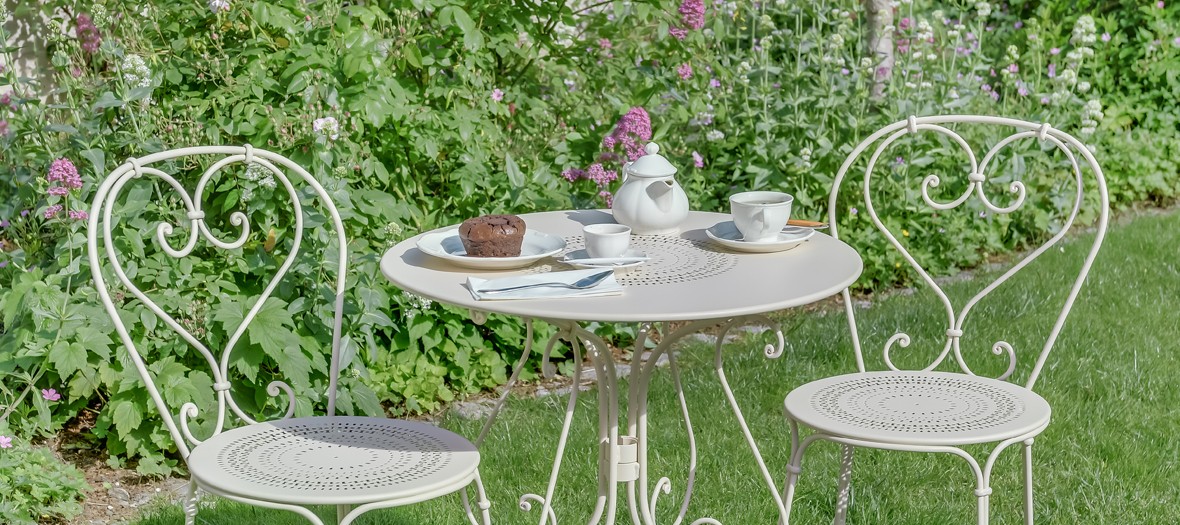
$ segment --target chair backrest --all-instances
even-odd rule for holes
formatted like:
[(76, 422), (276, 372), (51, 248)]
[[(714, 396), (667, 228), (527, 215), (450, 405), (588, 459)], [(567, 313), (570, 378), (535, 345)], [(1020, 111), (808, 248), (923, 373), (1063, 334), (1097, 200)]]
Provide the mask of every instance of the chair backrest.
[[(217, 406), (214, 436), (225, 429), (227, 408), (244, 422), (256, 422), (241, 409), (231, 390), (230, 355), (270, 296), (299, 255), (304, 232), (304, 219), (300, 196), (292, 179), (312, 189), (328, 213), (339, 247), (334, 289), (335, 295), (327, 413), (334, 416), (341, 351), (341, 330), (347, 260), (347, 244), (341, 218), (327, 191), (304, 169), (286, 157), (246, 145), (183, 148), (130, 159), (113, 171), (102, 183), (95, 194), (88, 220), (88, 254), (92, 274), (100, 299), (183, 457), (187, 458), (191, 445), (201, 443), (189, 430), (189, 419), (199, 416), (195, 403), (186, 403), (174, 413), (165, 402), (112, 299), (104, 276), (103, 261), (109, 267), (121, 285), (203, 356), (211, 370)], [(142, 177), (156, 178), (166, 190), (170, 188), (183, 205), (183, 217), (175, 226), (165, 219), (156, 225), (154, 238), (160, 250), (176, 260), (190, 256), (202, 237), (215, 248), (234, 251), (244, 245), (251, 232), (247, 215), (241, 211), (230, 213), (229, 222), (239, 232), (235, 240), (218, 239), (204, 216), (208, 187), (216, 175), (235, 165), (258, 166), (276, 182), (276, 193), (289, 200), (294, 212), (290, 252), (221, 349), (212, 349), (144, 293), (128, 276), (112, 232), (118, 220), (112, 216), (119, 198), (129, 183)], [(220, 157), (205, 170), (190, 193), (178, 179), (156, 167), (174, 160), (193, 160), (193, 156)], [(288, 406), (284, 418), (292, 417), (296, 405), (295, 392), (286, 381), (272, 381), (266, 389), (270, 396), (286, 394)], [(175, 246), (170, 238), (175, 228), (188, 229), (180, 247)], [(100, 233), (104, 244), (99, 245)]]
[[(839, 170), (829, 197), (829, 219), (833, 236), (838, 238), (837, 218), (839, 193), (845, 176), (858, 159), (875, 144), (866, 166), (862, 186), (865, 211), (876, 228), (903, 257), (937, 296), (947, 312), (947, 327), (942, 351), (924, 370), (934, 370), (951, 354), (962, 373), (974, 374), (961, 350), (960, 341), (964, 334), (964, 321), (978, 302), (1065, 237), (1074, 224), (1084, 200), (1086, 185), (1076, 152), (1089, 168), (1099, 202), (1094, 240), (1025, 384), (1026, 388), (1032, 389), (1060, 332), (1102, 243), (1108, 222), (1108, 194), (1102, 171), (1088, 148), (1074, 137), (1048, 125), (998, 117), (958, 115), (911, 117), (884, 127), (857, 145)], [(1022, 180), (1014, 179), (1007, 185), (1012, 201), (1006, 206), (999, 206), (988, 197), (989, 166), (996, 165), (997, 154), (1011, 145), (1027, 141), (1047, 142), (1063, 153), (1071, 165), (1076, 192), (1061, 228), (1047, 240), (1022, 257), (992, 282), (984, 287), (957, 310), (942, 288), (916, 260), (898, 238), (899, 232), (890, 230), (878, 215), (870, 191), (874, 169), (885, 152), (902, 137), (921, 133), (942, 134), (967, 155), (966, 190), (951, 201), (943, 202), (931, 196), (930, 190), (943, 182), (937, 174), (929, 174), (921, 181), (920, 196), (925, 205), (937, 212), (954, 210), (976, 195), (987, 213), (1008, 214), (1020, 209), (1026, 200), (1027, 188)], [(978, 160), (975, 152), (962, 135), (944, 126), (948, 124), (976, 125), (1008, 128), (1012, 133), (999, 140)], [(852, 336), (858, 371), (866, 371), (849, 290), (844, 289), (843, 298)], [(997, 379), (1007, 380), (1017, 368), (1016, 351), (1010, 343), (1000, 340), (991, 345), (992, 354), (1008, 356), (1008, 367)], [(883, 348), (884, 362), (889, 369), (898, 370), (889, 356), (894, 344), (904, 347), (910, 345), (910, 334), (898, 331), (888, 339)]]

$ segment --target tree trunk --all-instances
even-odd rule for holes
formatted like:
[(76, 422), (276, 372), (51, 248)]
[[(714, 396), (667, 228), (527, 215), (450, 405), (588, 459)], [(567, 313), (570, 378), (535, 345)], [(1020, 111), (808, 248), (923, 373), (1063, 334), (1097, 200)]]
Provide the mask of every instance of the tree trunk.
[(888, 0), (862, 0), (867, 14), (867, 30), (865, 34), (867, 53), (873, 60), (871, 98), (880, 102), (884, 97), (895, 64), (894, 54), (893, 29), (894, 22), (892, 9)]

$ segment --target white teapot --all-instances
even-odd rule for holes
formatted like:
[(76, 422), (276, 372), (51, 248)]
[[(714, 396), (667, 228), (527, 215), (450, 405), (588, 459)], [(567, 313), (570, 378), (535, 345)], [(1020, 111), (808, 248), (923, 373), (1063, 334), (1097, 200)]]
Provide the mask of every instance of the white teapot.
[(674, 178), (677, 169), (664, 157), (658, 154), (659, 146), (650, 142), (645, 148), (646, 154), (623, 166), (623, 183), (613, 197), (612, 209), (615, 220), (619, 223), (631, 227), (634, 234), (673, 234), (678, 232), (680, 224), (687, 218), (689, 210), (687, 195)]

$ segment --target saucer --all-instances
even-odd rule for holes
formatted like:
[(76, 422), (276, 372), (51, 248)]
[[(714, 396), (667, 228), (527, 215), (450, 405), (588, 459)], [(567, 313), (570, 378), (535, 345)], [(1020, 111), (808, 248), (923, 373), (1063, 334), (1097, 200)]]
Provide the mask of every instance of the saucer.
[[(564, 258), (558, 260), (561, 262), (579, 268), (603, 268), (626, 269), (633, 268), (644, 264), (648, 261), (638, 261), (620, 264), (587, 264), (579, 263), (577, 259), (589, 259), (590, 257), (586, 249), (579, 249), (567, 253)], [(621, 257), (630, 258), (647, 257), (646, 253), (635, 249), (628, 249), (623, 253)]]
[(458, 234), (458, 227), (426, 234), (417, 241), (417, 247), (426, 254), (466, 268), (492, 270), (520, 268), (531, 264), (543, 258), (558, 253), (566, 247), (565, 240), (561, 237), (533, 230), (527, 230), (523, 238), (520, 257), (468, 257)]
[(707, 229), (706, 233), (709, 238), (718, 244), (737, 251), (756, 253), (766, 253), (783, 251), (791, 249), (806, 241), (815, 234), (815, 230), (800, 231), (794, 230), (780, 233), (775, 240), (760, 242), (751, 242), (743, 240), (743, 236), (732, 221), (723, 221)]

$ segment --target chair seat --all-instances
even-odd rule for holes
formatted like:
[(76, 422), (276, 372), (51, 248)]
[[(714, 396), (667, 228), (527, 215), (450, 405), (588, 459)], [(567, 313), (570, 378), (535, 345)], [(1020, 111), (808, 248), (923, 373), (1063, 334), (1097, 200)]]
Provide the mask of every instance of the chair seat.
[(996, 442), (1042, 430), (1049, 422), (1051, 410), (1047, 402), (1031, 390), (999, 380), (957, 373), (892, 371), (859, 373), (832, 377), (808, 383), (790, 392), (785, 400), (786, 410), (790, 417), (805, 425), (823, 433), (871, 442), (905, 445), (934, 446)]
[(347, 416), (297, 418), (261, 423), (225, 431), (194, 447), (188, 459), (189, 468), (198, 485), (216, 492), (254, 499), (293, 504), (352, 504), (410, 498), (421, 494), (463, 488), (474, 478), (481, 456), (472, 443), (460, 435), (425, 423), (379, 418)]

